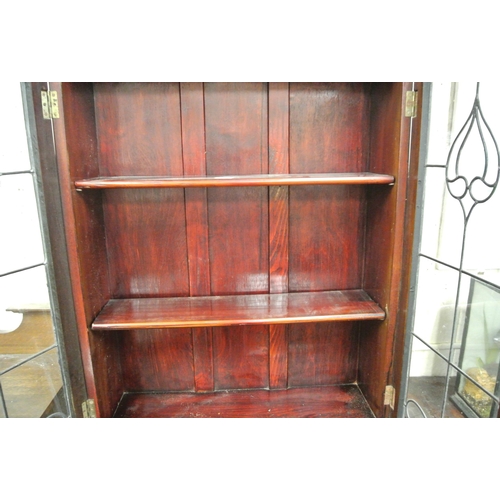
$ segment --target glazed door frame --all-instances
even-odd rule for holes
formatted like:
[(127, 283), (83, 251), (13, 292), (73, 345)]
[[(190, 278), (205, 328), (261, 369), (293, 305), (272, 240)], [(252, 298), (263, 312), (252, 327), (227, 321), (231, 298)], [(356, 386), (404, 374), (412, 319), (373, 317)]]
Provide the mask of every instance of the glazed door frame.
[(47, 82), (23, 83), (22, 88), (27, 135), (30, 146), (32, 166), (35, 172), (35, 179), (37, 183), (42, 229), (46, 246), (48, 283), (56, 338), (60, 349), (61, 368), (68, 401), (68, 410), (71, 417), (83, 417), (82, 403), (87, 400), (87, 393), (72, 294), (70, 274), (65, 239), (65, 227), (60, 194), (56, 153), (55, 151), (52, 119), (44, 119), (42, 111), (41, 92), (50, 88)]

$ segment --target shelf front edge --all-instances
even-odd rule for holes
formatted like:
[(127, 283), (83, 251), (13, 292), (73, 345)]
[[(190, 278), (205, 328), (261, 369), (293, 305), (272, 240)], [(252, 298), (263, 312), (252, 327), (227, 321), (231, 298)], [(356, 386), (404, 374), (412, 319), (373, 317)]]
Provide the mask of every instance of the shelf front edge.
[(313, 292), (283, 294), (249, 295), (208, 297), (113, 299), (105, 306), (92, 325), (92, 330), (164, 329), (169, 328), (185, 328), (248, 325), (343, 321), (385, 320), (385, 311), (368, 297), (364, 290), (350, 290), (348, 291)]
[(272, 174), (232, 176), (182, 177), (150, 177), (142, 176), (102, 177), (75, 181), (76, 190), (89, 189), (164, 188), (213, 187), (229, 187), (291, 185), (369, 185), (373, 184), (386, 185), (393, 185), (396, 179), (391, 175), (362, 172), (360, 173), (303, 174), (276, 175)]

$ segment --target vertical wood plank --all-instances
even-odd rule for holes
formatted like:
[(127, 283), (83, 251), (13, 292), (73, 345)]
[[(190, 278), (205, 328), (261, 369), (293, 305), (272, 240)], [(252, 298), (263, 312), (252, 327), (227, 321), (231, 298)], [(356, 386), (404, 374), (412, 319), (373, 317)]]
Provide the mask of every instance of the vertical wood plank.
[[(208, 295), (210, 290), (208, 239), (207, 195), (206, 188), (191, 188), (185, 190), (187, 231), (187, 240), (189, 260), (189, 283), (191, 296)], [(204, 110), (203, 83), (183, 83), (180, 88), (181, 97), (182, 140), (184, 172), (184, 176), (206, 176), (205, 149)]]
[[(97, 416), (111, 417), (111, 407), (118, 402), (121, 391), (121, 379), (113, 376), (108, 378), (106, 371), (101, 372), (102, 364), (94, 362), (96, 351), (108, 351), (108, 355), (112, 355), (111, 344), (106, 342), (95, 345), (89, 337), (89, 328), (93, 318), (109, 298), (108, 275), (106, 267), (105, 240), (103, 221), (103, 213), (100, 207), (100, 195), (85, 199), (73, 190), (74, 179), (98, 173), (97, 143), (93, 105), (94, 98), (92, 85), (71, 83), (51, 83), (51, 89), (60, 93), (59, 108), (61, 119), (53, 120), (54, 136), (58, 172), (57, 189), (61, 189), (61, 197), (64, 220), (64, 229), (76, 319), (80, 338), (88, 397), (95, 400)], [(114, 367), (115, 375), (120, 373), (119, 367)]]
[[(111, 294), (116, 297), (189, 295), (184, 198), (183, 190), (133, 190), (110, 190), (103, 194), (103, 199)], [(101, 83), (95, 85), (95, 120), (99, 136), (100, 175), (183, 175), (179, 83)]]
[(354, 322), (338, 322), (336, 323), (313, 323), (305, 325), (295, 324), (290, 325), (289, 336), (289, 364), (288, 387), (300, 387), (329, 385), (356, 382), (358, 345), (355, 341), (358, 327)]
[[(269, 253), (270, 263), (270, 293), (284, 293), (288, 291), (288, 204), (289, 198), (287, 186), (270, 186), (269, 205), (270, 249)], [(269, 83), (269, 174), (289, 174), (289, 87), (287, 83)]]
[(153, 330), (134, 330), (119, 332), (122, 344), (121, 357), (123, 372), (124, 392), (161, 391), (194, 391), (194, 379), (192, 341), (190, 332), (185, 329), (165, 329)]
[[(210, 273), (208, 239), (208, 222), (207, 193), (205, 188), (185, 189), (189, 282), (190, 296), (210, 295)], [(181, 111), (184, 176), (206, 176), (205, 147), (204, 89), (203, 83), (182, 83), (180, 87), (181, 97)], [(210, 391), (214, 390), (213, 367), (213, 341), (211, 328), (192, 328), (195, 383), (195, 391)]]
[[(348, 289), (360, 287), (362, 279), (362, 262), (364, 231), (365, 190), (357, 186), (294, 186), (290, 191), (290, 232), (289, 285), (290, 291)], [(292, 83), (290, 87), (290, 173), (359, 172), (365, 170), (369, 152), (368, 143), (368, 122), (370, 105), (367, 93), (369, 87), (361, 83), (316, 83), (312, 84)]]
[[(209, 243), (211, 266), (211, 293), (218, 295), (268, 292), (269, 241), (268, 236), (268, 189), (264, 187), (211, 188), (208, 193)], [(268, 137), (267, 90), (266, 85), (253, 83), (205, 83), (205, 106), (207, 175), (236, 175), (268, 173)]]
[[(208, 214), (211, 294), (220, 295), (269, 292), (269, 208), (267, 187), (234, 187), (208, 189)], [(208, 83), (204, 83), (207, 175), (236, 175), (269, 173), (268, 128), (268, 94), (267, 85), (262, 83)], [(269, 388), (269, 343), (268, 326), (261, 328), (238, 327), (213, 329), (214, 388), (221, 389)]]
[[(269, 190), (269, 281), (270, 293), (286, 293), (288, 288), (289, 190), (288, 186), (271, 186)], [(269, 83), (268, 105), (269, 109), (269, 174), (289, 174), (289, 83)], [(287, 325), (270, 325), (269, 330), (270, 339), (269, 352), (269, 383), (271, 389), (286, 389), (287, 385), (288, 358)]]

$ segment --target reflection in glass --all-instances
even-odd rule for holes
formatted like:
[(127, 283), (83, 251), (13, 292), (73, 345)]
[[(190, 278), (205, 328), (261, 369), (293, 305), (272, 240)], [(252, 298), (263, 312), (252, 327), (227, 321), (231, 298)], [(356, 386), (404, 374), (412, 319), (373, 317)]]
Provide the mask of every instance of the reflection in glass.
[(0, 176), (0, 233), (2, 237), (2, 243), (0, 247), (0, 275), (44, 262), (44, 255), (39, 222), (38, 213), (32, 174), (17, 174), (19, 175)]
[(476, 416), (484, 418), (496, 417), (498, 410), (498, 405), (489, 394), (499, 397), (500, 331), (500, 291), (494, 287), (472, 279), (466, 320), (460, 353), (459, 366), (470, 378), (461, 375), (457, 376), (456, 392), (452, 400), (469, 416)]
[[(437, 353), (415, 336), (413, 339), (413, 350), (410, 369), (410, 376), (408, 380), (408, 386), (405, 416), (411, 418), (442, 418), (443, 404), (445, 399), (447, 380), (447, 371), (448, 363)], [(464, 416), (457, 408), (453, 407), (453, 412), (446, 416), (454, 418), (461, 418)]]
[(458, 284), (458, 272), (445, 266), (441, 266), (429, 259), (422, 257), (419, 260), (419, 292), (416, 299), (416, 311), (413, 331), (426, 342), (430, 344), (437, 350), (449, 350), (457, 288)]
[(3, 374), (0, 378), (6, 409), (9, 418), (34, 418), (47, 417), (57, 412), (66, 413), (64, 398), (62, 394), (62, 381), (57, 348), (52, 348), (27, 362)]

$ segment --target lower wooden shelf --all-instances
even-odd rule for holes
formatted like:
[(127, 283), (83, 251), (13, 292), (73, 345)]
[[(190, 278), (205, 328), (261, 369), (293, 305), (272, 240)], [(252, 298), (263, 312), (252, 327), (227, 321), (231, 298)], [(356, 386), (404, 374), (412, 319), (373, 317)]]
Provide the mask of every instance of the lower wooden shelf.
[(356, 384), (307, 388), (295, 388), (284, 390), (264, 390), (224, 391), (209, 393), (128, 393), (124, 394), (115, 413), (114, 418), (287, 418), (370, 418), (374, 416)]
[(332, 321), (385, 320), (385, 311), (371, 299), (363, 289), (351, 290), (291, 293), (285, 294), (262, 294), (227, 296), (155, 298), (113, 299), (108, 302), (92, 324), (93, 330), (113, 330), (219, 326), (267, 324)]

